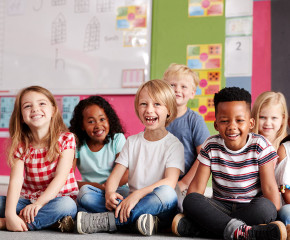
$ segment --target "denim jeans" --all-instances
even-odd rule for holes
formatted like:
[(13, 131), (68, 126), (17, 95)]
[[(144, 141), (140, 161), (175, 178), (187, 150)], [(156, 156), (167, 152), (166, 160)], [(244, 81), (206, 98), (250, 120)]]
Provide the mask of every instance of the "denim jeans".
[(285, 225), (290, 224), (290, 204), (285, 204), (287, 205), (282, 206), (279, 211), (278, 214), (279, 221), (280, 219)]
[[(116, 225), (120, 226), (134, 223), (140, 215), (145, 214), (151, 214), (158, 217), (160, 222), (160, 226), (170, 226), (171, 222), (177, 211), (177, 196), (175, 190), (169, 186), (163, 185), (156, 188), (150, 193), (140, 200), (136, 205), (131, 211), (130, 217), (128, 218), (126, 223), (121, 223), (119, 219), (120, 218), (116, 218)], [(85, 209), (89, 212), (95, 213), (99, 212), (104, 212), (108, 211), (105, 207), (105, 193), (104, 191), (89, 185), (84, 185), (80, 190), (77, 200), (77, 202), (80, 207)]]
[[(33, 222), (27, 225), (29, 230), (38, 230), (46, 228), (52, 225), (62, 218), (66, 216), (72, 216), (72, 218), (75, 218), (77, 213), (77, 207), (75, 202), (72, 198), (65, 196), (61, 197), (58, 197), (51, 200), (45, 205), (40, 209)], [(31, 203), (30, 200), (20, 198), (17, 205), (16, 210), (17, 216), (21, 210)], [(0, 196), (0, 218), (5, 218), (6, 196)]]
[[(79, 211), (83, 211), (93, 213), (99, 213), (108, 211), (105, 206), (105, 192), (102, 190), (91, 185), (85, 185), (80, 188), (77, 198), (78, 210)], [(118, 187), (118, 188), (116, 192), (122, 195), (124, 198), (128, 196), (130, 191), (128, 187), (126, 186)]]
[(218, 200), (209, 198), (197, 193), (192, 193), (187, 195), (183, 203), (184, 212), (187, 218), (191, 220), (192, 223), (202, 230), (201, 235), (210, 233), (220, 238), (228, 239), (232, 239), (235, 230), (240, 226), (244, 224), (251, 225), (266, 224), (275, 220), (277, 216), (276, 206), (268, 199), (261, 197), (253, 199), (250, 203), (238, 203)]

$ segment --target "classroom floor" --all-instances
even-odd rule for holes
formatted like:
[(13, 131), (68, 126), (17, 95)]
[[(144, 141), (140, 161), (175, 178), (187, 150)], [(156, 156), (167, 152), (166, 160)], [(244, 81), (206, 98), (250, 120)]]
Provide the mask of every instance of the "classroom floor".
[[(18, 232), (0, 231), (0, 239), (11, 240), (21, 239), (22, 240), (36, 240), (34, 239), (41, 240), (53, 239), (64, 240), (77, 240), (81, 239), (88, 240), (94, 240), (99, 238), (103, 240), (125, 240), (130, 239), (139, 240), (143, 239), (144, 240), (144, 236), (138, 234), (120, 233), (121, 232), (111, 234), (109, 233), (105, 233), (87, 234), (83, 235), (76, 233), (63, 233), (51, 230), (43, 230), (39, 231), (32, 231), (21, 233), (23, 232)], [(176, 236), (171, 233), (158, 233), (158, 234), (151, 236), (149, 240), (155, 240), (159, 239), (164, 240), (170, 239), (170, 240), (193, 239), (191, 238), (181, 238)], [(6, 195), (8, 186), (0, 184), (0, 195)], [(206, 196), (211, 194), (211, 190), (209, 187), (206, 192)], [(198, 240), (199, 238), (193, 238)], [(207, 238), (202, 240), (208, 240)]]

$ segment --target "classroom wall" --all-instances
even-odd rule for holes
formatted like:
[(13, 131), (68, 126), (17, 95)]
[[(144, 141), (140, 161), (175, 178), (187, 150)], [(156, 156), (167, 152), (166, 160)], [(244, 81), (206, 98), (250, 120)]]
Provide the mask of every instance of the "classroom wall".
[(289, 84), (290, 74), (290, 45), (289, 47), (290, 29), (287, 24), (290, 22), (289, 8), (290, 9), (290, 0), (281, 0), (279, 1), (271, 1), (272, 17), (271, 15), (272, 35), (271, 33), (272, 39), (271, 51), (272, 57), (272, 70), (271, 75), (273, 80), (272, 83), (272, 91), (279, 91), (284, 94), (288, 104), (288, 108), (290, 111), (290, 92), (288, 88)]
[[(262, 92), (271, 89), (271, 14), (271, 1), (254, 1), (253, 24), (253, 64), (252, 87), (252, 92), (253, 100)], [(116, 110), (126, 130), (126, 136), (138, 133), (143, 130), (143, 126), (135, 115), (134, 106), (134, 95), (108, 95), (104, 97), (111, 103)], [(7, 182), (10, 171), (7, 166), (5, 158), (6, 144), (6, 138), (0, 138), (0, 182)], [(163, 66), (154, 65), (154, 73), (154, 77), (161, 77), (163, 70), (167, 66)], [(164, 7), (159, 7), (158, 9), (159, 13), (153, 11), (153, 22), (154, 20), (154, 14), (163, 14), (159, 11), (168, 11), (166, 4), (170, 1), (163, 1)], [(159, 39), (152, 36), (152, 47), (158, 47)], [(186, 61), (179, 58), (177, 60), (173, 58), (172, 61), (179, 62)], [(175, 20), (177, 22), (183, 19), (176, 17)], [(183, 38), (179, 35), (176, 35), (175, 38)], [(174, 53), (174, 44), (171, 49)], [(174, 18), (175, 14), (171, 14), (172, 18)], [(153, 8), (155, 3), (158, 1), (154, 1)], [(182, 0), (183, 2), (187, 2), (186, 0)], [(158, 64), (156, 60), (154, 64)], [(160, 66), (162, 70), (158, 70)], [(79, 174), (76, 175), (79, 179)], [(180, 24), (182, 27), (182, 22)]]

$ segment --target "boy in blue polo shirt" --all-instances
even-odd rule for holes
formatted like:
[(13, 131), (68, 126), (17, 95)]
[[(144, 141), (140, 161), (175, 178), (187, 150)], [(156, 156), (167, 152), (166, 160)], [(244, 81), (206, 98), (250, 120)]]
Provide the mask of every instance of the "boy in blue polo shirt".
[(185, 171), (180, 177), (176, 189), (178, 197), (178, 207), (180, 212), (182, 212), (182, 203), (187, 191), (188, 187), (194, 176), (198, 165), (196, 158), (200, 151), (201, 145), (210, 135), (207, 127), (202, 117), (197, 113), (188, 108), (187, 104), (189, 100), (194, 98), (197, 87), (199, 83), (199, 79), (196, 73), (191, 70), (188, 66), (174, 63), (173, 62), (165, 72), (163, 78), (166, 81), (171, 85), (175, 92), (177, 105), (177, 117), (166, 129), (180, 140), (184, 147)]

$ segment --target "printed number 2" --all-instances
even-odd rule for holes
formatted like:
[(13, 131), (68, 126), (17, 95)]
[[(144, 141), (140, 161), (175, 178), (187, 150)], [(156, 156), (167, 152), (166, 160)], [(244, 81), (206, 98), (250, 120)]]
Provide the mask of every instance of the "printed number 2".
[(236, 50), (240, 51), (241, 49), (241, 42), (239, 40), (237, 43), (236, 41), (237, 48), (236, 46)]

